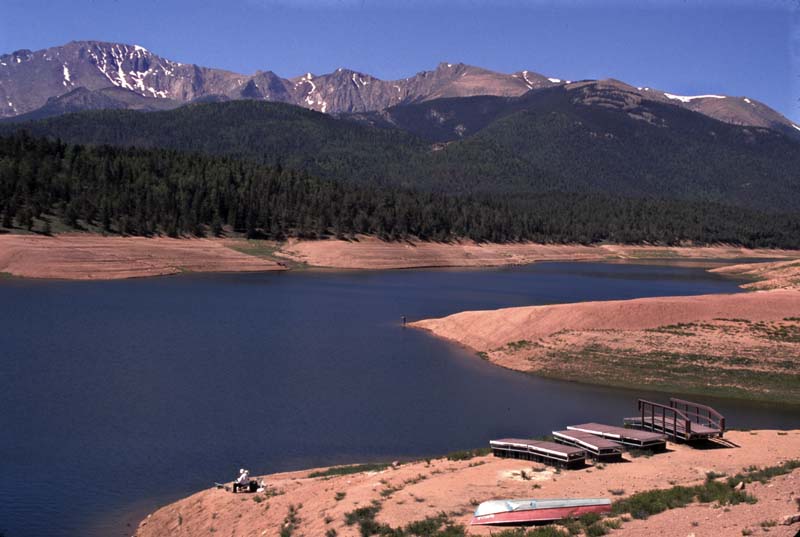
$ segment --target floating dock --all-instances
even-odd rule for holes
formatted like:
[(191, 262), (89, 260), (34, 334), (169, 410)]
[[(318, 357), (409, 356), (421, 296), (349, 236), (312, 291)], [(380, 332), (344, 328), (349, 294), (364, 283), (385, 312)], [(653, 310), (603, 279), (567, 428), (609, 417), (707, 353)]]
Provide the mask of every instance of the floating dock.
[(490, 446), (494, 455), (498, 457), (511, 458), (530, 460), (571, 468), (585, 466), (586, 453), (584, 449), (564, 445), (553, 442), (529, 439), (522, 439), (509, 438), (490, 441)]
[(662, 433), (676, 441), (685, 441), (706, 440), (712, 438), (722, 438), (725, 430), (725, 418), (713, 408), (702, 404), (674, 398), (670, 398), (669, 405), (665, 405), (642, 399), (638, 400), (639, 416), (625, 418), (624, 423), (631, 427)]
[(656, 450), (662, 450), (666, 448), (666, 435), (645, 431), (596, 423), (586, 423), (578, 425), (568, 426), (566, 430), (587, 433), (617, 442), (626, 446), (640, 448)]
[(580, 448), (585, 450), (589, 456), (598, 461), (618, 460), (622, 457), (623, 446), (621, 443), (604, 438), (590, 433), (573, 430), (552, 431), (556, 442)]

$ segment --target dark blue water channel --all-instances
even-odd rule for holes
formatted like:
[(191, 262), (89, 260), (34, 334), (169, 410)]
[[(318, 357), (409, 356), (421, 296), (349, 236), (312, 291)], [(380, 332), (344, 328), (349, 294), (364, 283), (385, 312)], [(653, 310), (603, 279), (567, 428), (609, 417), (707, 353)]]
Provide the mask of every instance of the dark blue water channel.
[[(633, 411), (639, 393), (551, 381), (494, 367), (465, 350), (398, 323), (402, 314), (410, 319), (440, 316), (463, 310), (645, 296), (736, 292), (738, 283), (695, 268), (602, 264), (544, 264), (493, 270), (425, 270), (378, 272), (197, 275), (110, 282), (76, 282), (5, 280), (0, 285), (0, 530), (7, 537), (130, 535), (139, 519), (161, 504), (234, 476), (240, 465), (261, 473), (348, 462), (424, 456), (485, 444), (492, 436), (537, 435), (575, 421), (604, 420), (616, 422)], [(800, 415), (792, 411), (722, 400), (732, 426), (798, 426)]]

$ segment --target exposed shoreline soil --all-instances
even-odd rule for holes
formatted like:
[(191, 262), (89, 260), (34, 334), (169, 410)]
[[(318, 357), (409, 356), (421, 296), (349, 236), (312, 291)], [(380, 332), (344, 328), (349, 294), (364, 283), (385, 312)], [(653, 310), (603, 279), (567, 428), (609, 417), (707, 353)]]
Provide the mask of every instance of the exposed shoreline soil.
[[(784, 259), (791, 261), (800, 259), (800, 251), (758, 249), (754, 250), (728, 246), (683, 247), (609, 245), (594, 246), (523, 243), (513, 244), (478, 244), (471, 241), (448, 243), (414, 242), (384, 242), (372, 237), (360, 237), (354, 241), (330, 240), (290, 240), (284, 243), (238, 239), (183, 239), (104, 236), (85, 233), (72, 233), (52, 236), (8, 234), (0, 236), (0, 272), (18, 277), (87, 280), (98, 280), (167, 275), (182, 272), (229, 272), (278, 270), (297, 268), (315, 268), (373, 270), (437, 267), (490, 267), (525, 264), (543, 261), (601, 261), (684, 262), (694, 265), (711, 266), (721, 260)], [(731, 269), (731, 274), (752, 276), (741, 269)]]
[(409, 324), (474, 350), (483, 358), (502, 367), (560, 379), (614, 386), (640, 385), (656, 390), (772, 401), (800, 405), (800, 261), (787, 261), (742, 264), (715, 268), (715, 272), (751, 277), (742, 287), (757, 290), (749, 293), (677, 297), (664, 297), (509, 308), (490, 311), (465, 311), (441, 318), (416, 321)]
[(632, 245), (605, 245), (593, 246), (527, 243), (495, 244), (480, 244), (470, 241), (450, 243), (418, 242), (385, 242), (372, 237), (359, 237), (357, 241), (340, 241), (336, 240), (304, 241), (290, 240), (281, 247), (278, 256), (311, 266), (340, 269), (391, 269), (437, 267), (487, 267), (526, 264), (542, 261), (664, 260), (683, 260), (700, 261), (704, 260), (800, 258), (800, 251), (749, 249), (729, 246), (687, 247), (642, 246)]
[(182, 239), (127, 237), (108, 237), (86, 234), (71, 234), (52, 237), (28, 235), (0, 235), (0, 272), (19, 277), (76, 280), (105, 280), (169, 275), (184, 272), (245, 272), (285, 270), (284, 266), (274, 261), (245, 254), (227, 247), (222, 241), (207, 239)]
[[(326, 477), (310, 477), (311, 469), (265, 476), (269, 493), (252, 495), (235, 494), (219, 489), (208, 489), (163, 507), (147, 517), (136, 530), (136, 537), (157, 537), (171, 535), (201, 536), (212, 533), (241, 536), (275, 536), (284, 528), (291, 505), (296, 508), (298, 522), (293, 535), (322, 536), (334, 529), (336, 537), (357, 537), (358, 526), (345, 525), (345, 514), (378, 501), (381, 507), (376, 520), (396, 527), (444, 512), (456, 523), (468, 524), (477, 503), (494, 498), (608, 497), (614, 499), (653, 489), (702, 483), (708, 472), (733, 475), (751, 466), (772, 466), (797, 457), (800, 452), (800, 430), (788, 431), (761, 430), (748, 432), (731, 431), (725, 435), (738, 448), (702, 449), (670, 444), (670, 451), (647, 458), (625, 456), (627, 462), (560, 471), (533, 462), (484, 456), (458, 461), (442, 458), (390, 466), (384, 470)], [(774, 478), (767, 484), (750, 484), (745, 490), (759, 499), (755, 505), (743, 504), (722, 508), (709, 504), (697, 504), (664, 512), (644, 520), (629, 520), (611, 534), (626, 536), (663, 535), (668, 537), (742, 535), (742, 530), (752, 530), (755, 535), (794, 535), (800, 525), (761, 528), (761, 522), (778, 521), (798, 510), (795, 500), (799, 493), (800, 473), (799, 469), (792, 473)], [(469, 534), (490, 535), (488, 528), (469, 527)]]
[[(522, 244), (500, 245), (417, 243), (385, 243), (369, 237), (353, 241), (290, 241), (284, 244), (228, 239), (129, 238), (71, 234), (56, 236), (0, 235), (0, 273), (29, 278), (113, 279), (196, 272), (265, 271), (300, 266), (340, 269), (388, 269), (434, 267), (487, 267), (547, 261), (681, 261), (711, 266), (709, 260), (786, 259), (782, 261), (719, 267), (718, 272), (753, 278), (744, 287), (771, 291), (697, 297), (670, 297), (459, 313), (442, 319), (419, 321), (412, 324), (482, 352), (484, 357), (501, 366), (568, 379), (575, 372), (552, 364), (569, 362), (590, 368), (601, 383), (613, 384), (615, 379), (655, 386), (635, 365), (651, 359), (654, 364), (674, 363), (698, 369), (700, 378), (708, 367), (722, 367), (729, 376), (727, 388), (761, 396), (795, 397), (800, 356), (800, 251), (752, 250), (724, 246), (679, 248), (609, 245), (599, 246)], [(323, 535), (332, 528), (338, 537), (357, 536), (357, 527), (344, 525), (344, 514), (374, 501), (382, 502), (378, 520), (397, 526), (443, 512), (459, 523), (467, 523), (476, 501), (497, 497), (608, 496), (610, 490), (624, 490), (623, 496), (641, 490), (701, 482), (706, 472), (735, 473), (750, 465), (770, 466), (800, 454), (800, 432), (730, 432), (729, 436), (741, 448), (701, 451), (677, 445), (672, 452), (647, 459), (574, 472), (534, 471), (530, 463), (482, 457), (466, 461), (437, 460), (404, 464), (395, 469), (328, 478), (308, 478), (309, 470), (266, 477), (275, 497), (235, 496), (221, 490), (207, 490), (161, 508), (141, 523), (136, 536), (207, 535), (213, 531), (233, 535), (278, 535), (286, 522), (290, 505), (299, 506), (297, 535)], [(614, 535), (741, 535), (743, 530), (790, 536), (798, 527), (763, 527), (759, 524), (793, 513), (800, 469), (750, 489), (760, 500), (755, 506), (738, 505), (725, 512), (706, 504), (665, 512), (644, 521), (626, 522)], [(736, 360), (722, 363), (734, 348)], [(703, 394), (719, 386), (698, 386)], [(475, 528), (469, 533), (485, 535), (488, 530)], [(753, 385), (753, 379), (776, 379)], [(522, 479), (521, 469), (533, 478)], [(624, 358), (610, 363), (609, 356)]]

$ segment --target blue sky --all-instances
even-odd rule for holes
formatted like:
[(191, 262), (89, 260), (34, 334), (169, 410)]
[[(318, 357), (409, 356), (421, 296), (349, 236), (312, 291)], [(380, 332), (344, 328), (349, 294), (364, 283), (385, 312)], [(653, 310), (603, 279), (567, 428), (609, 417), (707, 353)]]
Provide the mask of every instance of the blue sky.
[(380, 0), (136, 0), (110, 1), (88, 0), (2, 0), (0, 27), (0, 53), (22, 48), (37, 49), (62, 44), (71, 40), (94, 39), (141, 44), (156, 53), (174, 60), (248, 73), (269, 69), (283, 76), (328, 72), (344, 66), (385, 78), (401, 78), (435, 66), (440, 61), (468, 63), (504, 72), (526, 69), (565, 79), (614, 77), (638, 86), (649, 86), (681, 94), (723, 93), (757, 98), (800, 123), (800, 8), (797, 0), (640, 0), (636, 1), (544, 0)]

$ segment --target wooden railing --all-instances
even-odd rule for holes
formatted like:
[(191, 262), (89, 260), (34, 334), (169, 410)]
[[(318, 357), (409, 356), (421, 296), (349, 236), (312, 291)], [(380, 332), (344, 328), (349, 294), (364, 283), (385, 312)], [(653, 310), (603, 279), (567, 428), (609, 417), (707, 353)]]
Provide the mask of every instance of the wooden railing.
[[(638, 407), (640, 412), (642, 428), (658, 431), (673, 437), (687, 439), (691, 437), (692, 421), (686, 414), (677, 408), (642, 399), (638, 399)], [(656, 421), (660, 417), (660, 424)]]
[(713, 408), (709, 406), (698, 403), (676, 398), (670, 398), (670, 406), (680, 411), (685, 415), (691, 418), (696, 423), (717, 429), (722, 433), (725, 431), (725, 417)]

